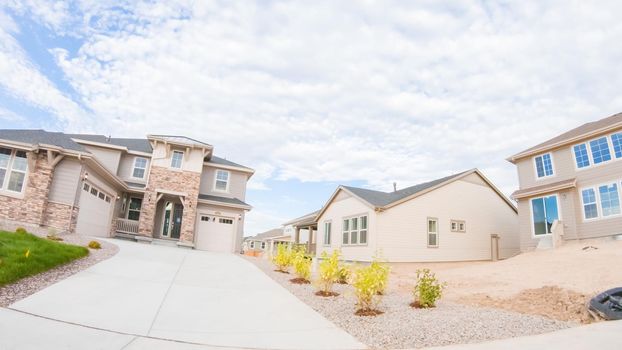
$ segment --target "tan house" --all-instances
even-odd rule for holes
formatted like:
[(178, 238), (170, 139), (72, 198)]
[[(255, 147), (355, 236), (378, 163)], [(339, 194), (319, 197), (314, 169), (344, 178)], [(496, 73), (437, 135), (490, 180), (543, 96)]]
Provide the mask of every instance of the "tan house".
[(543, 247), (550, 247), (567, 240), (572, 240), (622, 235), (622, 214), (620, 206), (620, 189), (622, 178), (622, 113), (597, 121), (585, 124), (512, 156), (507, 159), (517, 167), (520, 188), (512, 196), (517, 200), (520, 222), (520, 245), (522, 250), (528, 250), (538, 246)]
[(376, 255), (390, 262), (418, 262), (486, 260), (511, 257), (519, 252), (518, 231), (518, 219), (516, 207), (477, 169), (467, 171), (392, 192), (384, 192), (340, 185), (315, 218), (317, 229), (317, 255), (339, 249), (344, 260), (369, 261)]
[(252, 208), (245, 203), (246, 185), (254, 170), (213, 155), (213, 146), (187, 137), (162, 135), (150, 135), (143, 139), (110, 138), (102, 135), (70, 134), (40, 130), (0, 130), (0, 226), (7, 229), (24, 226), (31, 230), (55, 230), (102, 237), (118, 236), (145, 241), (159, 239), (179, 245), (204, 250), (228, 252), (240, 251), (242, 242), (245, 212)]

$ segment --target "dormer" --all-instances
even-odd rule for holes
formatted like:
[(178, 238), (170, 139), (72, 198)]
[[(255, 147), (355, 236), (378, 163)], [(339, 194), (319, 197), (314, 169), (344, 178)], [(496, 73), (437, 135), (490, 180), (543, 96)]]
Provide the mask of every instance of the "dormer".
[(154, 166), (160, 166), (175, 171), (189, 171), (201, 173), (204, 160), (211, 158), (213, 150), (213, 146), (187, 137), (167, 135), (148, 135), (147, 137), (153, 150), (152, 161)]

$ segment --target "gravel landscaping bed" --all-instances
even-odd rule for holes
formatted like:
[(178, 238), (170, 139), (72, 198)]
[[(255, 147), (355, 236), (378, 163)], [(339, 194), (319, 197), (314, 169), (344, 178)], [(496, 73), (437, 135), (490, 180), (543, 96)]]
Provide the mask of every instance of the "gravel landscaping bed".
[(334, 297), (319, 297), (314, 295), (317, 288), (313, 285), (299, 285), (288, 282), (294, 275), (275, 272), (272, 264), (265, 259), (249, 257), (244, 257), (318, 312), (371, 348), (414, 348), (476, 342), (544, 333), (578, 325), (577, 323), (559, 321), (539, 316), (523, 314), (491, 308), (470, 306), (440, 301), (435, 309), (414, 309), (408, 306), (412, 299), (410, 294), (390, 289), (382, 299), (379, 308), (384, 314), (372, 317), (354, 316), (356, 299), (351, 286), (335, 284), (334, 290), (341, 295)]
[(89, 249), (89, 255), (64, 265), (58, 266), (48, 271), (32, 276), (24, 278), (16, 282), (0, 288), (0, 307), (6, 307), (11, 304), (35, 293), (40, 290), (45, 288), (76, 273), (106, 259), (110, 258), (118, 252), (118, 248), (116, 245), (89, 237), (74, 235), (58, 235), (63, 239), (63, 243), (85, 246), (92, 240), (97, 240), (101, 245), (101, 249)]

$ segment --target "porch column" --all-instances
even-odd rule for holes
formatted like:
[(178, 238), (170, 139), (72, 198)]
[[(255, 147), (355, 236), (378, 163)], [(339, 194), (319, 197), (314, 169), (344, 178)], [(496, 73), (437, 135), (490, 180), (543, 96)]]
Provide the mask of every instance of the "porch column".
[(311, 249), (313, 238), (313, 231), (312, 226), (309, 226), (308, 229), (308, 234), (307, 251), (309, 253), (311, 253)]
[(300, 238), (300, 228), (296, 226), (295, 229), (295, 237), (294, 242), (296, 245), (299, 244)]

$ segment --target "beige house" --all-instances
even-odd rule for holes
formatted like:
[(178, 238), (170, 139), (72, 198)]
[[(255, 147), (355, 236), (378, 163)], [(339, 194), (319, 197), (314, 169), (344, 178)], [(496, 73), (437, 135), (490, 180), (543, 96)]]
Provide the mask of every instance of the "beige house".
[(254, 236), (246, 237), (244, 241), (242, 250), (245, 252), (248, 251), (259, 251), (263, 252), (270, 251), (271, 246), (273, 246), (275, 242), (289, 243), (291, 240), (291, 236), (285, 235), (282, 228), (277, 228), (260, 233)]
[(254, 170), (213, 155), (213, 146), (187, 137), (162, 135), (150, 135), (143, 139), (110, 138), (102, 135), (68, 134), (38, 130), (0, 130), (0, 226), (7, 229), (24, 226), (31, 230), (55, 230), (102, 237), (118, 236), (143, 241), (161, 240), (181, 246), (213, 251), (232, 252), (241, 250), (245, 212), (252, 208), (245, 203), (246, 185)]
[(620, 188), (622, 184), (622, 114), (617, 114), (598, 121), (585, 124), (512, 156), (508, 160), (517, 166), (520, 187), (512, 196), (517, 200), (520, 223), (520, 245), (522, 250), (528, 250), (538, 246), (543, 247), (550, 247), (567, 240), (572, 240), (622, 235), (622, 212), (620, 206)]
[(375, 255), (392, 262), (420, 262), (486, 260), (509, 257), (519, 252), (518, 231), (518, 218), (515, 206), (477, 169), (468, 171), (392, 192), (383, 192), (340, 185), (316, 217), (317, 233), (317, 255), (339, 249), (342, 253), (343, 259), (355, 261), (370, 261)]

